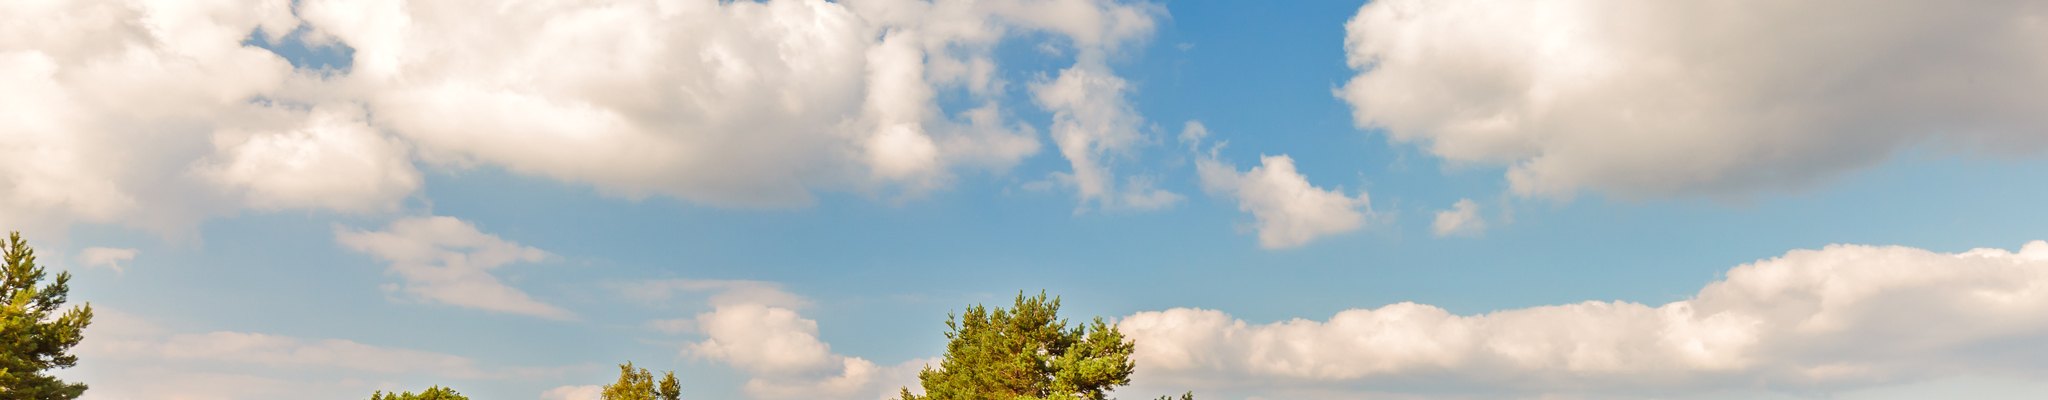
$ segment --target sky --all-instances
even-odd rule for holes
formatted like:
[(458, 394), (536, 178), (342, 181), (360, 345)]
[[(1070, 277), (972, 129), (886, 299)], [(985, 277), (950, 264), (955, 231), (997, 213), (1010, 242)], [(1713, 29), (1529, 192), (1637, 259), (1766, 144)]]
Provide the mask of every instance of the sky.
[(0, 230), (21, 231), (47, 267), (73, 274), (71, 298), (97, 314), (63, 379), (87, 382), (86, 400), (353, 399), (441, 384), (478, 399), (594, 400), (622, 363), (677, 373), (688, 399), (890, 399), (944, 352), (947, 316), (975, 304), (1004, 306), (1021, 293), (1059, 296), (1071, 321), (1105, 318), (1136, 343), (1134, 383), (1112, 393), (1128, 400), (1192, 391), (1202, 399), (2030, 399), (2048, 392), (2048, 103), (2048, 6), (2036, 1), (1810, 1), (1432, 0), (1237, 2), (1082, 0), (456, 0), (32, 0), (0, 2)]

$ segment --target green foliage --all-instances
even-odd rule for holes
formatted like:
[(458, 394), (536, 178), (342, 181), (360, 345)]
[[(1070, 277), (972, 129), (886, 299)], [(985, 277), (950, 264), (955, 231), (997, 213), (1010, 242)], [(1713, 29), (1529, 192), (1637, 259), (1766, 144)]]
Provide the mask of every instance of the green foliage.
[(46, 276), (44, 269), (36, 265), (33, 249), (15, 232), (4, 242), (0, 242), (0, 252), (4, 252), (4, 268), (0, 268), (0, 306), (0, 400), (66, 400), (78, 398), (88, 387), (82, 383), (67, 383), (46, 374), (50, 370), (75, 366), (78, 357), (66, 353), (82, 340), (82, 334), (92, 318), (91, 304), (71, 307), (55, 318), (50, 318), (68, 299), (68, 272), (59, 272), (50, 283), (36, 287)]
[(602, 400), (678, 400), (680, 393), (680, 386), (672, 371), (665, 372), (665, 376), (657, 386), (650, 371), (644, 368), (635, 369), (629, 360), (626, 364), (620, 365), (621, 375), (618, 382), (603, 386), (601, 396)]
[(388, 394), (379, 391), (375, 392), (369, 400), (468, 400), (470, 399), (459, 394), (451, 388), (445, 388), (433, 386), (419, 394), (414, 394), (410, 392), (406, 392), (402, 394), (396, 392)]
[[(906, 386), (900, 393), (901, 400), (1108, 400), (1107, 392), (1117, 387), (1129, 385), (1135, 366), (1130, 357), (1136, 343), (1126, 339), (1116, 328), (1097, 317), (1090, 323), (1068, 328), (1068, 321), (1056, 316), (1061, 301), (1056, 297), (1048, 300), (1046, 294), (1027, 297), (1020, 292), (1012, 309), (996, 308), (992, 311), (980, 305), (968, 307), (961, 316), (949, 315), (947, 337), (950, 341), (939, 370), (927, 367), (919, 376), (925, 395), (914, 395)], [(1183, 400), (1192, 400), (1191, 393), (1183, 396)]]

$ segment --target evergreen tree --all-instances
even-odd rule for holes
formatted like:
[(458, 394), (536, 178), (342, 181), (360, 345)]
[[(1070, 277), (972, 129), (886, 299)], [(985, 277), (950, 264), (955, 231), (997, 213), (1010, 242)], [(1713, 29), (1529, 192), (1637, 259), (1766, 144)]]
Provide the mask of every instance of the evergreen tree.
[[(1128, 385), (1136, 364), (1129, 358), (1136, 344), (1126, 339), (1116, 328), (1097, 316), (1092, 323), (1068, 328), (1068, 321), (1058, 317), (1059, 298), (1048, 299), (1045, 293), (1027, 298), (1020, 292), (1012, 309), (996, 308), (992, 311), (980, 305), (969, 306), (961, 316), (948, 315), (946, 338), (950, 340), (940, 369), (925, 368), (919, 375), (925, 395), (914, 395), (906, 386), (900, 393), (901, 400), (1108, 400), (1107, 392), (1117, 387)], [(1193, 400), (1190, 392), (1182, 396), (1182, 400)]]
[(88, 387), (82, 383), (67, 383), (47, 375), (49, 370), (75, 366), (78, 357), (67, 353), (82, 340), (83, 330), (89, 325), (92, 315), (90, 304), (71, 307), (55, 318), (50, 318), (68, 299), (68, 272), (58, 272), (51, 283), (36, 287), (46, 276), (44, 269), (36, 264), (33, 251), (15, 231), (0, 246), (0, 253), (4, 253), (4, 268), (0, 268), (0, 309), (0, 400), (70, 400), (81, 396)]
[(672, 371), (667, 371), (657, 386), (650, 371), (644, 368), (635, 369), (629, 360), (626, 364), (620, 365), (621, 375), (617, 383), (603, 386), (601, 396), (602, 400), (678, 400), (680, 395), (680, 386)]
[(396, 392), (388, 394), (378, 391), (374, 392), (372, 397), (368, 400), (470, 400), (466, 396), (462, 396), (451, 388), (442, 388), (437, 386), (433, 386), (419, 394), (414, 394), (410, 392), (406, 392), (402, 394)]

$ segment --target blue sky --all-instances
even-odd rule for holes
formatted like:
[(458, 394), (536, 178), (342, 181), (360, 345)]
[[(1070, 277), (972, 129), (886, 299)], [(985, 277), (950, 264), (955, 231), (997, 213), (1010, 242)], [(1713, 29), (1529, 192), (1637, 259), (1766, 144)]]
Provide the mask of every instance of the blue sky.
[[(372, 391), (450, 385), (477, 399), (585, 399), (625, 361), (678, 374), (691, 398), (885, 398), (943, 349), (947, 313), (1041, 289), (1065, 299), (1065, 315), (1140, 323), (1138, 380), (1123, 399), (1193, 390), (1203, 398), (1923, 398), (1933, 392), (1981, 398), (2039, 397), (2048, 365), (1997, 354), (2037, 354), (2048, 339), (2048, 295), (2028, 288), (2048, 282), (2048, 240), (2046, 122), (2035, 89), (2048, 89), (2040, 7), (2017, 1), (1957, 6), (1907, 0), (1836, 15), (1837, 4), (1724, 8), (1647, 5), (1609, 13), (1604, 1), (1187, 2), (1051, 1), (773, 1), (757, 3), (545, 2), (535, 4), (273, 1), (224, 4), (59, 2), (5, 7), (0, 66), (18, 86), (0, 86), (17, 118), (11, 165), (7, 216), (53, 266), (73, 272), (73, 298), (103, 311), (66, 378), (87, 381), (92, 399), (360, 398)], [(1462, 200), (1480, 224), (1444, 227)]]

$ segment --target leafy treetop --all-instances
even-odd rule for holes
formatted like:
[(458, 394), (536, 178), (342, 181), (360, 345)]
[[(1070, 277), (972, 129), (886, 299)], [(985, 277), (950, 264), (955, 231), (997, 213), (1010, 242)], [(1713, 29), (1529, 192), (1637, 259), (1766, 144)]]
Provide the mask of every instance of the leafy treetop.
[(461, 395), (451, 388), (445, 388), (434, 386), (418, 394), (407, 392), (401, 394), (396, 392), (387, 394), (380, 391), (375, 392), (369, 400), (470, 400), (465, 396)]
[[(969, 307), (960, 316), (949, 315), (947, 337), (950, 341), (939, 369), (926, 368), (919, 375), (924, 395), (913, 394), (906, 386), (899, 395), (904, 400), (1108, 400), (1107, 392), (1117, 387), (1129, 385), (1135, 366), (1130, 357), (1136, 343), (1127, 339), (1112, 325), (1097, 317), (1091, 323), (1068, 328), (1068, 321), (1056, 316), (1061, 300), (1041, 294), (1027, 298), (1021, 291), (1011, 309), (989, 309), (979, 305)], [(1191, 393), (1183, 396), (1183, 400), (1192, 400)]]
[(67, 353), (83, 339), (82, 332), (89, 324), (93, 314), (90, 304), (71, 307), (55, 318), (50, 316), (68, 300), (69, 272), (58, 272), (51, 283), (36, 287), (46, 276), (44, 268), (35, 264), (34, 252), (20, 236), (19, 232), (13, 232), (0, 246), (0, 253), (4, 253), (4, 268), (0, 268), (0, 309), (0, 400), (68, 400), (78, 398), (88, 387), (82, 383), (67, 383), (48, 375), (46, 371), (75, 366), (78, 357)]
[(621, 375), (618, 382), (603, 386), (601, 396), (602, 400), (678, 400), (680, 395), (680, 386), (672, 371), (667, 371), (657, 387), (650, 371), (644, 368), (636, 369), (630, 361), (621, 365)]

